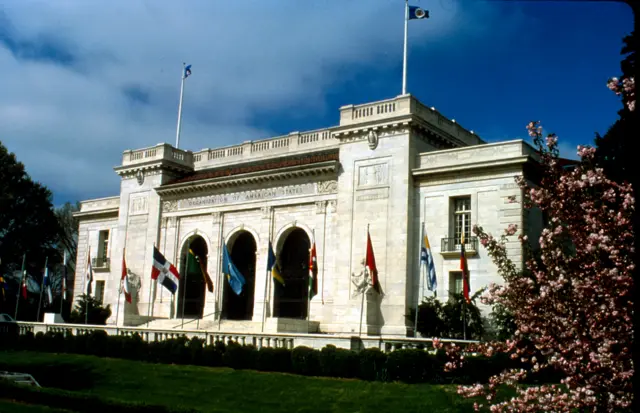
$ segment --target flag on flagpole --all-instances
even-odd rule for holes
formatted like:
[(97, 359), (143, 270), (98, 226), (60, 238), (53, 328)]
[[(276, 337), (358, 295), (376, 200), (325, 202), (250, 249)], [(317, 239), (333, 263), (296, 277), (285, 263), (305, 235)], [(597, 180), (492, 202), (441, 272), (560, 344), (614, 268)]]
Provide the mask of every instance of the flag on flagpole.
[(65, 249), (64, 254), (63, 262), (62, 275), (62, 292), (61, 290), (62, 295), (62, 299), (65, 300), (67, 299), (67, 281), (66, 277), (67, 257), (67, 252)]
[(5, 295), (6, 283), (4, 278), (1, 274), (0, 277), (0, 289), (2, 297), (2, 301), (5, 301)]
[(90, 247), (88, 251), (88, 256), (86, 272), (85, 276), (86, 284), (85, 289), (85, 293), (87, 296), (91, 295), (92, 291), (93, 273), (90, 254)]
[(271, 273), (273, 279), (279, 282), (283, 286), (285, 286), (285, 282), (283, 277), (282, 277), (281, 273), (273, 248), (271, 241), (269, 241), (268, 257), (267, 266), (267, 272)]
[(429, 18), (429, 11), (416, 6), (408, 6), (409, 10), (408, 17), (409, 20), (416, 19), (420, 19)]
[(132, 299), (129, 287), (128, 273), (127, 270), (125, 255), (125, 249), (123, 249), (122, 267), (121, 274), (121, 281), (123, 292), (125, 296), (125, 300), (129, 303), (132, 303)]
[(317, 276), (318, 272), (317, 263), (317, 257), (316, 250), (315, 239), (314, 239), (312, 247), (310, 251), (309, 266), (309, 299), (311, 299), (317, 294), (318, 290)]
[(51, 286), (51, 282), (48, 267), (45, 267), (44, 279), (43, 280), (43, 285), (46, 290), (47, 294), (47, 298), (50, 306), (53, 302), (53, 300)]
[(223, 246), (223, 257), (222, 272), (226, 277), (230, 286), (236, 295), (240, 295), (244, 286), (246, 282), (244, 277), (231, 260), (226, 243)]
[(192, 72), (191, 71), (191, 65), (186, 65), (184, 69), (183, 78), (185, 79), (189, 76), (190, 76)]
[(172, 264), (160, 253), (158, 249), (154, 245), (153, 256), (153, 262), (151, 278), (165, 287), (173, 294), (175, 294), (180, 280), (180, 276), (176, 267)]
[(368, 229), (367, 231), (367, 240), (366, 255), (365, 266), (369, 273), (372, 285), (375, 290), (380, 294), (382, 293), (381, 287), (378, 278), (378, 273), (376, 265), (374, 253), (370, 236)]
[(433, 256), (430, 249), (430, 245), (426, 231), (423, 222), (422, 229), (423, 235), (420, 256), (420, 263), (421, 273), (427, 281), (427, 286), (428, 290), (433, 291), (437, 290), (437, 280), (434, 261)]
[(199, 268), (201, 274), (204, 280), (206, 285), (209, 292), (212, 293), (214, 289), (213, 282), (208, 273), (205, 266), (204, 259), (195, 254), (190, 248), (189, 250), (189, 258), (193, 263), (198, 265), (189, 265), (188, 269), (189, 268)]
[(21, 288), (22, 297), (25, 299), (27, 299), (28, 295), (27, 278), (27, 273), (25, 269), (23, 272), (23, 274)]
[(464, 232), (461, 237), (461, 249), (460, 268), (462, 272), (463, 282), (463, 296), (468, 304), (470, 300), (469, 292), (470, 294), (470, 285), (469, 276), (470, 278), (465, 252), (465, 237)]

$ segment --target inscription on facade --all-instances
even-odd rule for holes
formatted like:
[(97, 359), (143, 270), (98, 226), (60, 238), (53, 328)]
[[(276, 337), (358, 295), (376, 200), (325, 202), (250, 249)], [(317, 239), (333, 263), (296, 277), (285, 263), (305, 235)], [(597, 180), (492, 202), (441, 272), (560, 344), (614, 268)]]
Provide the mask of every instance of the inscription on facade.
[(369, 201), (383, 199), (387, 199), (389, 196), (389, 188), (380, 188), (382, 189), (377, 189), (364, 191), (359, 193), (356, 197), (356, 201)]
[(301, 185), (289, 186), (231, 193), (214, 195), (205, 197), (186, 199), (178, 201), (177, 209), (189, 209), (233, 203), (238, 203), (287, 197), (305, 195), (313, 195), (317, 192), (315, 183)]
[(367, 186), (384, 185), (388, 184), (388, 163), (382, 163), (373, 165), (360, 166), (358, 172), (358, 187)]
[(144, 214), (148, 213), (148, 198), (146, 194), (142, 196), (132, 196), (130, 202), (129, 215), (137, 215)]

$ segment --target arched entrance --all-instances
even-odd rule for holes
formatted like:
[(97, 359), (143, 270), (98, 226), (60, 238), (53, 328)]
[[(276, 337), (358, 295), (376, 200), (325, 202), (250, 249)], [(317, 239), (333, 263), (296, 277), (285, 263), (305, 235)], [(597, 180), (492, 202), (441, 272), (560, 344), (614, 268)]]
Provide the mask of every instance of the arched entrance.
[(278, 260), (280, 264), (283, 277), (285, 281), (285, 286), (274, 280), (274, 316), (279, 317), (306, 319), (308, 310), (309, 263), (310, 240), (306, 232), (300, 228), (295, 228), (283, 236), (286, 237), (278, 254)]
[(255, 270), (257, 245), (253, 235), (249, 232), (244, 230), (237, 233), (227, 244), (232, 262), (244, 277), (246, 282), (241, 295), (236, 295), (229, 285), (226, 279), (224, 279), (223, 295), (222, 318), (230, 320), (251, 320), (253, 315), (255, 284)]
[(188, 259), (189, 250), (190, 248), (203, 263), (206, 270), (207, 264), (208, 249), (205, 240), (200, 236), (197, 235), (190, 238), (184, 245), (181, 252), (180, 263), (180, 284), (177, 294), (178, 300), (178, 304), (176, 313), (178, 318), (185, 317), (191, 317), (198, 318), (202, 317), (203, 313), (206, 295), (205, 289), (206, 287), (204, 276), (200, 267), (199, 261), (192, 259)]

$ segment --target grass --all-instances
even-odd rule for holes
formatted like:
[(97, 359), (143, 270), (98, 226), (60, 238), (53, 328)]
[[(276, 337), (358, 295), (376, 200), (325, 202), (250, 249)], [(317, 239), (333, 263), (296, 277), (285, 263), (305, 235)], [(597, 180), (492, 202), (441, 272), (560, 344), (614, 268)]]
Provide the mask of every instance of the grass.
[[(132, 361), (77, 355), (28, 352), (0, 352), (0, 370), (13, 370), (32, 374), (43, 387), (53, 387), (87, 395), (126, 402), (138, 402), (182, 408), (192, 408), (204, 412), (253, 412), (259, 409), (259, 413), (284, 412), (411, 412), (448, 412), (471, 411), (473, 401), (463, 399), (455, 393), (455, 386), (440, 385), (369, 382), (354, 380), (307, 377), (277, 373), (272, 373), (192, 366), (155, 364)], [(9, 408), (0, 405), (0, 411), (48, 412), (57, 413), (61, 410), (38, 410), (32, 405), (20, 411), (21, 405), (11, 411), (11, 403), (4, 402)]]
[(19, 402), (15, 402), (7, 400), (0, 400), (0, 412), (5, 413), (68, 413), (68, 410), (50, 408), (46, 406), (34, 405), (27, 404)]

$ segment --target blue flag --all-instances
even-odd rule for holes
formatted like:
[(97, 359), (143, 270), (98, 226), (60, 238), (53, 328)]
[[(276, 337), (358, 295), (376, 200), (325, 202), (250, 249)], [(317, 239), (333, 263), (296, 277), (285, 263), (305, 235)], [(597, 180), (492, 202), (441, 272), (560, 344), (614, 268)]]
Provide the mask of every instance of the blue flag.
[(434, 261), (433, 256), (431, 252), (430, 245), (427, 234), (424, 227), (424, 222), (423, 224), (422, 232), (423, 234), (420, 255), (420, 267), (422, 275), (426, 278), (427, 284), (427, 288), (431, 291), (436, 291), (437, 287), (437, 280)]
[(48, 268), (45, 268), (45, 272), (43, 282), (44, 287), (47, 294), (48, 302), (51, 305), (53, 302), (52, 291), (51, 286), (51, 282), (49, 273)]
[(226, 277), (232, 290), (237, 294), (235, 295), (240, 295), (244, 286), (246, 282), (243, 276), (233, 263), (230, 257), (226, 244), (223, 245), (223, 255), (222, 272)]
[(409, 20), (416, 19), (420, 19), (429, 18), (429, 11), (416, 6), (409, 6), (409, 14), (408, 18)]
[(184, 76), (182, 77), (186, 79), (190, 74), (191, 76), (191, 65), (187, 65), (184, 69), (183, 75)]

